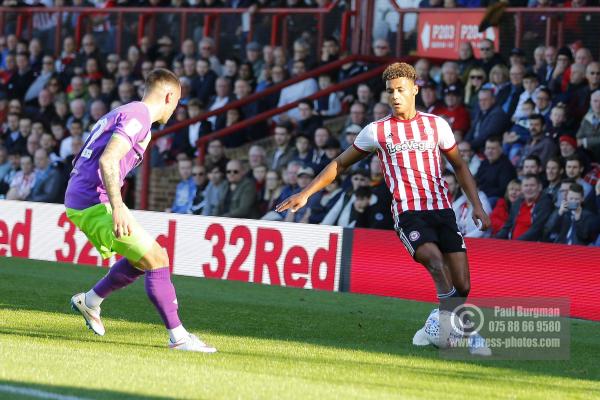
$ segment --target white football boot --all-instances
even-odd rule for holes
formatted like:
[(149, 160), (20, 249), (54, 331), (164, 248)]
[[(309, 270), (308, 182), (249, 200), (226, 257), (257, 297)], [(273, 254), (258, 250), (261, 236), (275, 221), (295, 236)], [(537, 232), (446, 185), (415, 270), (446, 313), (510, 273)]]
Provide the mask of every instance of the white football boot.
[(477, 331), (468, 337), (469, 351), (471, 355), (475, 355), (479, 356), (488, 357), (492, 355), (492, 352), (485, 340)]
[(174, 343), (169, 339), (169, 348), (173, 350), (188, 351), (207, 353), (213, 353), (217, 352), (217, 349), (205, 343), (196, 336), (191, 334)]
[(100, 318), (100, 307), (92, 308), (88, 307), (85, 302), (85, 293), (80, 293), (75, 295), (71, 299), (71, 306), (73, 310), (80, 313), (83, 317), (89, 329), (90, 329), (96, 334), (102, 336), (105, 334), (105, 329), (103, 324)]
[[(412, 341), (413, 345), (418, 346), (427, 346), (433, 344), (431, 340), (432, 333), (431, 330), (431, 323), (434, 318), (437, 322), (437, 317), (438, 309), (432, 310), (425, 323), (423, 327), (416, 332), (414, 336)], [(434, 333), (437, 334), (437, 332)]]

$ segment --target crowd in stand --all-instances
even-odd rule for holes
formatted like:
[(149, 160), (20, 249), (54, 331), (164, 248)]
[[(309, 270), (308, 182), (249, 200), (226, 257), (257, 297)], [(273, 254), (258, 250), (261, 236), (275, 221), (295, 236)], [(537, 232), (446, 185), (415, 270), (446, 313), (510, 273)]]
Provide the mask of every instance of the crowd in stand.
[[(436, 65), (423, 58), (415, 63), (420, 89), (417, 99), (419, 110), (443, 116), (452, 126), (460, 152), (477, 181), (484, 208), (492, 215), (493, 227), (485, 233), (478, 230), (471, 218), (472, 208), (462, 193), (448, 164), (445, 176), (459, 227), (465, 237), (489, 237), (586, 245), (600, 242), (600, 68), (587, 47), (575, 46), (560, 48), (538, 46), (530, 55), (515, 47), (506, 60), (495, 51), (491, 40), (478, 42), (480, 57), (476, 58), (470, 44), (462, 44), (459, 60)], [(58, 59), (45, 51), (41, 39), (20, 40), (14, 35), (0, 36), (0, 196), (14, 200), (61, 202), (73, 159), (99, 119), (108, 110), (142, 97), (144, 77), (155, 67), (171, 68), (180, 78), (183, 99), (169, 124), (194, 118), (342, 57), (338, 40), (326, 36), (320, 49), (314, 52), (315, 36), (303, 31), (290, 50), (250, 41), (238, 52), (220, 58), (213, 39), (206, 37), (200, 40), (186, 39), (177, 44), (169, 35), (159, 36), (154, 44), (148, 37), (129, 47), (125, 58), (99, 47), (93, 34), (84, 35), (77, 51), (73, 37), (65, 37)], [(359, 132), (369, 123), (387, 116), (390, 111), (382, 82), (377, 79), (311, 101), (305, 97), (371, 69), (372, 65), (353, 61), (330, 73), (296, 83), (270, 96), (191, 125), (159, 140), (150, 153), (154, 167), (176, 165), (182, 181), (176, 186), (170, 212), (386, 229), (394, 229), (390, 211), (391, 198), (376, 155), (364, 160), (311, 199), (305, 208), (295, 213), (273, 211), (275, 204), (305, 187), (334, 157), (351, 145)], [(267, 110), (298, 100), (298, 106), (266, 122), (247, 127), (227, 137), (208, 142), (204, 164), (197, 164), (197, 139)], [(245, 157), (228, 160), (225, 149), (272, 137), (272, 146), (251, 145)], [(382, 37), (373, 41), (373, 55), (390, 56), (390, 42)]]

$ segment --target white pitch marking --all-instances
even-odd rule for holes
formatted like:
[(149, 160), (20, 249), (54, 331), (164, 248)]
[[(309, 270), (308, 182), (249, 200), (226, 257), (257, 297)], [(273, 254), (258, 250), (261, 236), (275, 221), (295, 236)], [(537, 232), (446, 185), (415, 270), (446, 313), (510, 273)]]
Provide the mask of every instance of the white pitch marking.
[(23, 387), (8, 385), (0, 384), (0, 392), (15, 394), (45, 399), (60, 400), (89, 400), (81, 397), (63, 395), (45, 391)]

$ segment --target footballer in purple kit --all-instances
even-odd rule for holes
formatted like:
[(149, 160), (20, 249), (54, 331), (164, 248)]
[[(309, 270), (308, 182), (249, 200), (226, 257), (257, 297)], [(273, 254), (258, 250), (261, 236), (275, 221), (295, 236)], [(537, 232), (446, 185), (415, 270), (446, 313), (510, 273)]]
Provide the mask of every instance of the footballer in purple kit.
[(158, 311), (170, 336), (169, 349), (213, 353), (217, 350), (186, 330), (179, 319), (176, 293), (170, 277), (169, 262), (166, 251), (139, 225), (123, 202), (120, 191), (127, 174), (142, 162), (144, 153), (151, 139), (150, 129), (153, 122), (166, 123), (177, 107), (181, 94), (179, 79), (172, 72), (165, 69), (155, 69), (146, 77), (144, 99), (120, 106), (102, 117), (96, 123), (83, 147), (73, 161), (74, 165), (65, 195), (65, 203), (68, 218), (83, 232), (104, 258), (108, 258), (117, 253), (123, 257), (112, 266), (107, 274), (87, 292), (74, 295), (71, 300), (71, 307), (83, 316), (88, 327), (99, 335), (105, 335), (105, 329), (100, 317), (100, 305), (105, 298), (115, 291), (125, 287), (144, 275), (147, 295)]

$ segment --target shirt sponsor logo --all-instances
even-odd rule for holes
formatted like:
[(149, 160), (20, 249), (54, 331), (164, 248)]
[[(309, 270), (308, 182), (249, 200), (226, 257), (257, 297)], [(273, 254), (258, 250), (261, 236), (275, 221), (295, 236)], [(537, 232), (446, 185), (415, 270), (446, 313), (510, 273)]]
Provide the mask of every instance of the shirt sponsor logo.
[(436, 144), (434, 142), (424, 141), (408, 140), (410, 141), (403, 141), (399, 143), (395, 144), (391, 143), (386, 143), (387, 150), (390, 155), (403, 151), (418, 151), (423, 152), (435, 149)]
[(132, 137), (136, 135), (142, 128), (142, 124), (136, 119), (132, 118), (127, 124), (124, 128), (125, 133), (129, 136)]

